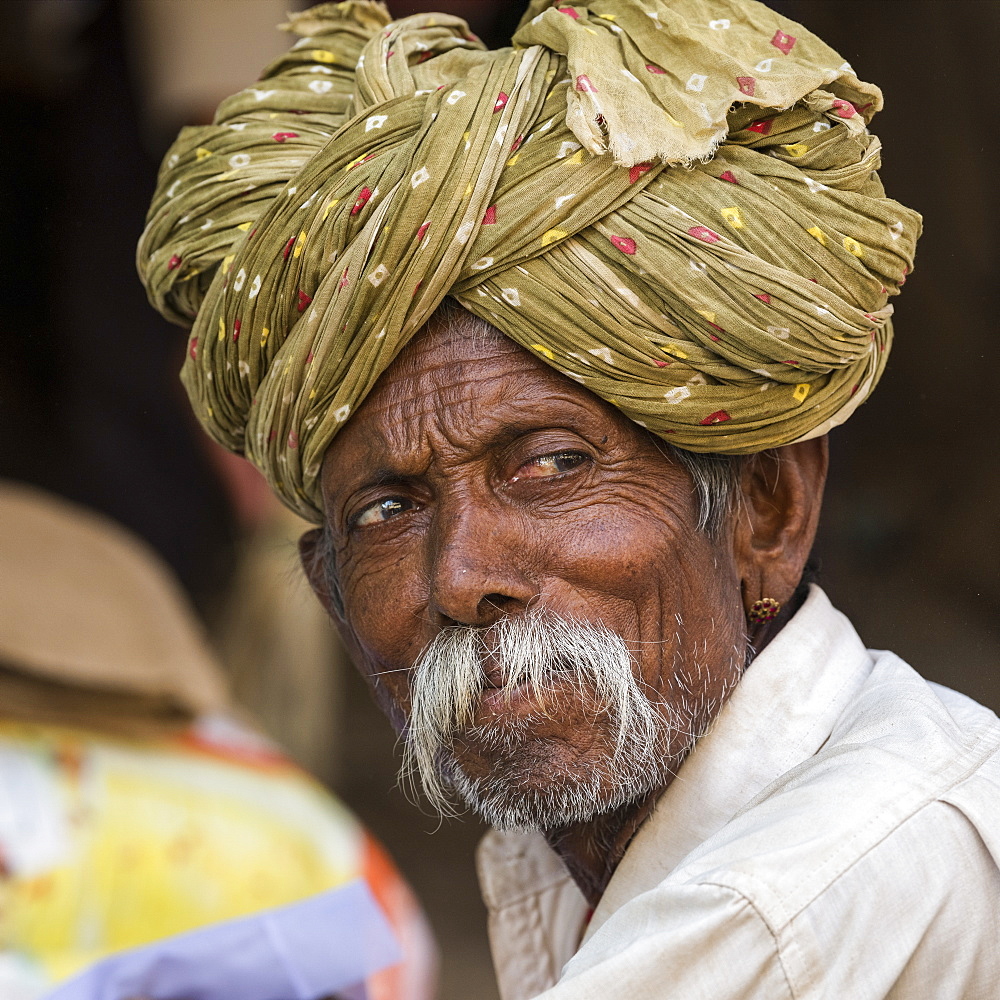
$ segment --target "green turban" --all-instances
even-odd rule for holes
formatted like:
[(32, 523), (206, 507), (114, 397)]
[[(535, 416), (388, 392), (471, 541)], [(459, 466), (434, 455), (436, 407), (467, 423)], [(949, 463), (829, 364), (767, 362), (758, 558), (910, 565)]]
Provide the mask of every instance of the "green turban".
[(289, 28), (303, 37), (252, 86), (222, 103), (212, 126), (184, 129), (164, 161), (138, 255), (139, 269), (155, 308), (192, 329), (183, 379), (200, 420), (217, 441), (253, 461), (288, 505), (314, 521), (320, 516), (317, 476), (328, 444), (394, 358), (447, 295), (671, 444), (694, 451), (745, 454), (822, 434), (847, 418), (877, 383), (891, 342), (890, 304), (911, 266), (921, 218), (885, 196), (877, 176), (881, 147), (866, 125), (882, 104), (881, 93), (806, 29), (752, 0), (593, 0), (562, 6), (533, 0), (509, 48), (489, 52), (455, 16), (423, 14), (392, 22), (381, 4), (349, 0), (321, 5), (292, 18)]

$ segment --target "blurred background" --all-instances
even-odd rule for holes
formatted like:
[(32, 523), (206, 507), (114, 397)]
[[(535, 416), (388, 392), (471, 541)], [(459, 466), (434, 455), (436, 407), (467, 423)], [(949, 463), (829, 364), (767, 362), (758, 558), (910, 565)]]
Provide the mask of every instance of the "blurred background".
[[(4, 0), (0, 7), (0, 180), (4, 209), (0, 217), (0, 476), (35, 484), (113, 518), (148, 542), (171, 567), (197, 610), (241, 704), (302, 763), (330, 785), (389, 849), (426, 907), (442, 948), (442, 1000), (496, 997), (472, 859), (482, 829), (472, 818), (440, 824), (408, 803), (396, 787), (394, 737), (350, 668), (299, 575), (293, 543), (302, 526), (272, 502), (251, 468), (210, 446), (189, 415), (177, 376), (186, 340), (148, 307), (134, 270), (134, 250), (161, 156), (180, 125), (208, 121), (220, 99), (247, 85), (290, 40), (275, 29), (292, 3), (276, 0)], [(886, 108), (873, 123), (886, 148), (881, 176), (890, 195), (925, 214), (915, 274), (896, 304), (896, 344), (880, 389), (852, 422), (832, 435), (832, 469), (818, 546), (822, 583), (872, 647), (893, 648), (925, 675), (1000, 709), (1000, 482), (993, 387), (1000, 367), (996, 322), (997, 134), (986, 113), (993, 103), (1000, 8), (995, 0), (773, 0), (770, 6), (810, 27), (885, 92)], [(402, 0), (389, 5), (396, 17), (432, 8), (458, 14), (492, 47), (507, 43), (522, 4), (483, 0)]]

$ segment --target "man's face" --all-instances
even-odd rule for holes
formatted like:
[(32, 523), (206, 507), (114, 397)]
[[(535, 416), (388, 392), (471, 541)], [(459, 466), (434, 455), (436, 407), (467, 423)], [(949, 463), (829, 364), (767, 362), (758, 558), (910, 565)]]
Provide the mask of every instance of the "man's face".
[(739, 570), (726, 537), (716, 542), (697, 527), (699, 514), (689, 475), (612, 406), (499, 335), (470, 335), (458, 327), (431, 326), (406, 348), (331, 445), (323, 465), (322, 490), (330, 547), (325, 571), (336, 581), (343, 601), (343, 636), (381, 706), (398, 730), (405, 733), (419, 682), (413, 668), (427, 646), (451, 626), (476, 626), (487, 630), (472, 690), (469, 714), (458, 714), (439, 767), (475, 801), (475, 788), (489, 785), (493, 799), (542, 803), (566, 788), (581, 790), (596, 812), (623, 802), (620, 732), (590, 680), (576, 677), (571, 655), (562, 656), (540, 690), (528, 683), (504, 689), (504, 650), (497, 647), (497, 623), (543, 618), (598, 627), (624, 643), (627, 666), (662, 725), (654, 758), (674, 765), (720, 704), (744, 664), (745, 635)]

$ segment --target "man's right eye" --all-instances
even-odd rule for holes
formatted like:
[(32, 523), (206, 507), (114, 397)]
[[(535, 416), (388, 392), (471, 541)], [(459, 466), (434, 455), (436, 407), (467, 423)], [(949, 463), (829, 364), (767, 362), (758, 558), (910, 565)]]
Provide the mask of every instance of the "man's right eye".
[(384, 522), (415, 507), (411, 500), (400, 497), (387, 497), (379, 500), (362, 509), (352, 520), (352, 527), (364, 527)]

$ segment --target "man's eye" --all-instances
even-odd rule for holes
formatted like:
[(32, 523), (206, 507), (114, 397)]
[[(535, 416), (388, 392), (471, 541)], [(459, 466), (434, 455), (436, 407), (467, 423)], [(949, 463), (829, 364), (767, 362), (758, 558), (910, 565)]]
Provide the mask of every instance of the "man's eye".
[(364, 508), (353, 520), (353, 525), (362, 527), (381, 523), (390, 519), (395, 516), (413, 508), (413, 503), (408, 499), (397, 497), (390, 497), (375, 502)]
[(551, 477), (570, 471), (585, 463), (589, 456), (582, 452), (576, 451), (564, 451), (541, 456), (531, 460), (520, 467), (511, 482), (527, 479)]

